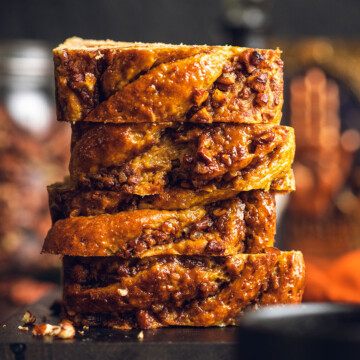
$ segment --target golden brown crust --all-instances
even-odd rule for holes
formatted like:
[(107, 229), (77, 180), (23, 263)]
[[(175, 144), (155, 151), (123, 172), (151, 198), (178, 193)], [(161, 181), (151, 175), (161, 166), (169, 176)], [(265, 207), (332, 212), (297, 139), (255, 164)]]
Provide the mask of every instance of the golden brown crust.
[(280, 51), (268, 50), (259, 50), (224, 46), (192, 46), (156, 44), (89, 42), (79, 39), (75, 42), (66, 42), (54, 50), (57, 114), (58, 120), (125, 123), (134, 122), (167, 122), (171, 121), (265, 123), (278, 124), (281, 116), (283, 83)]
[(82, 258), (64, 257), (64, 317), (68, 318), (77, 325), (98, 326), (107, 326), (127, 329), (137, 327), (146, 329), (167, 326), (221, 326), (235, 324), (244, 309), (249, 306), (262, 306), (280, 303), (300, 303), (303, 293), (305, 273), (303, 258), (300, 252), (281, 252), (270, 248), (267, 253), (254, 255), (244, 254), (225, 257), (206, 257), (162, 256), (133, 260), (123, 260), (115, 257), (105, 258)]
[(208, 192), (220, 189), (243, 191), (254, 189), (269, 189), (272, 182), (285, 176), (290, 170), (294, 155), (295, 148), (294, 133), (292, 128), (277, 125), (249, 124), (184, 125), (158, 124), (107, 124), (92, 126), (81, 134), (77, 132), (72, 151), (70, 170), (72, 182), (81, 188), (118, 191), (142, 196), (160, 194), (174, 187)]
[(193, 207), (187, 210), (174, 211), (146, 210), (123, 211), (112, 215), (106, 214), (89, 217), (75, 217), (57, 221), (50, 230), (45, 240), (43, 252), (75, 256), (99, 256), (144, 257), (162, 254), (203, 255), (228, 255), (246, 251), (250, 253), (261, 252), (265, 247), (273, 245), (276, 227), (274, 194), (261, 191), (243, 192), (240, 196), (203, 207)]

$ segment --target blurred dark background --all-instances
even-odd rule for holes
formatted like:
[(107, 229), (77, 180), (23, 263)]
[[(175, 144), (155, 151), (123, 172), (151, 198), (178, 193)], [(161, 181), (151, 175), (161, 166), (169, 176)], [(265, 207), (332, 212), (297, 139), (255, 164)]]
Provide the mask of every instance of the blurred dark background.
[[(84, 38), (109, 39), (126, 41), (163, 42), (198, 44), (228, 44), (232, 36), (225, 30), (231, 23), (246, 27), (250, 25), (245, 22), (252, 22), (255, 29), (262, 16), (250, 9), (265, 8), (264, 16), (267, 22), (265, 35), (298, 37), (309, 36), (354, 37), (360, 35), (360, 2), (356, 0), (305, 0), (299, 1), (277, 0), (247, 0), (242, 1), (226, 0), (133, 0), (129, 1), (115, 0), (81, 0), (77, 1), (69, 0), (50, 1), (46, 0), (20, 0), (9, 1), (1, 0), (0, 35), (1, 39), (17, 39), (21, 38), (46, 40), (56, 44), (68, 37), (76, 35)], [(244, 7), (250, 13), (241, 21), (241, 11)]]
[(285, 64), (285, 98), (283, 123), (295, 127), (297, 137), (297, 153), (294, 167), (298, 190), (295, 194), (278, 197), (278, 223), (277, 246), (282, 249), (298, 249), (304, 252), (308, 270), (305, 301), (337, 301), (360, 302), (360, 123), (360, 2), (355, 0), (305, 0), (299, 1), (277, 0), (101, 0), (60, 0), (56, 1), (36, 0), (1, 1), (0, 24), (0, 322), (18, 307), (34, 301), (59, 282), (59, 262), (56, 257), (40, 255), (42, 242), (51, 224), (47, 204), (46, 185), (59, 181), (67, 174), (70, 136), (69, 124), (57, 123), (55, 119), (52, 57), (50, 50), (70, 36), (128, 41), (232, 45), (255, 47), (282, 47)]

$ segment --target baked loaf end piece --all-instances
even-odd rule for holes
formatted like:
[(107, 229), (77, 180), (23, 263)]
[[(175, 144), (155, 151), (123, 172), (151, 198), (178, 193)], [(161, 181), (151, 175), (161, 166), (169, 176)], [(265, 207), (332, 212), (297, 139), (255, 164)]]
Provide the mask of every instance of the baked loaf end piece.
[(55, 69), (57, 116), (58, 120), (75, 122), (80, 121), (120, 123), (186, 121), (198, 123), (225, 122), (260, 123), (279, 124), (283, 100), (283, 65), (279, 50), (264, 50), (225, 46), (197, 46), (133, 43), (85, 40), (73, 37), (53, 50)]
[(262, 252), (264, 248), (273, 245), (276, 226), (275, 203), (274, 192), (255, 191), (243, 192), (231, 199), (217, 202), (205, 206), (176, 211), (144, 210), (125, 211), (113, 214), (105, 214), (87, 217), (81, 216), (56, 221), (45, 240), (43, 251), (49, 253), (76, 256), (118, 256), (123, 258), (152, 256), (162, 254), (197, 255), (232, 255), (240, 252), (255, 253)]
[(214, 326), (235, 325), (243, 310), (249, 307), (277, 304), (300, 303), (303, 294), (305, 273), (303, 258), (300, 252), (281, 252), (269, 247), (266, 254), (242, 254), (225, 257), (215, 257), (159, 256), (141, 259), (125, 260), (117, 257), (101, 258), (63, 257), (64, 281), (63, 316), (73, 321), (75, 325), (106, 326), (126, 329), (137, 328), (147, 329), (168, 326)]

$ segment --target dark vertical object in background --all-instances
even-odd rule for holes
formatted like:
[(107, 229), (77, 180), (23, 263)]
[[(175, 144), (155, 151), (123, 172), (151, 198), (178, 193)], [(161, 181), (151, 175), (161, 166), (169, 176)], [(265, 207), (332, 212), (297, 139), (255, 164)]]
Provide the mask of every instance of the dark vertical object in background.
[(223, 8), (223, 20), (225, 29), (230, 33), (230, 39), (229, 44), (237, 46), (244, 46), (261, 48), (265, 47), (265, 37), (269, 25), (268, 18), (268, 0), (220, 0)]

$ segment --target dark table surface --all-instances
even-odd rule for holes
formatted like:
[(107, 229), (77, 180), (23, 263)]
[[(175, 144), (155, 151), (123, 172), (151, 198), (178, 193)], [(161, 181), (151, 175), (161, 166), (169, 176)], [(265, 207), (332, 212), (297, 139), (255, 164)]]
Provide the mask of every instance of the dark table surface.
[(153, 359), (160, 360), (165, 359), (206, 360), (219, 359), (223, 360), (235, 358), (236, 327), (218, 328), (192, 328), (188, 327), (178, 328), (167, 328), (143, 331), (144, 336), (141, 341), (138, 337), (140, 330), (125, 331), (112, 329), (94, 328), (84, 331), (84, 336), (77, 332), (74, 339), (68, 340), (54, 339), (48, 336), (44, 337), (36, 337), (32, 335), (31, 329), (27, 332), (20, 331), (17, 326), (22, 325), (21, 318), (27, 309), (38, 318), (36, 323), (43, 323), (58, 324), (60, 320), (58, 315), (52, 314), (50, 308), (54, 301), (60, 298), (60, 291), (54, 291), (36, 303), (23, 309), (0, 325), (0, 359), (13, 359), (17, 360), (26, 359), (64, 359), (69, 360), (102, 359)]

